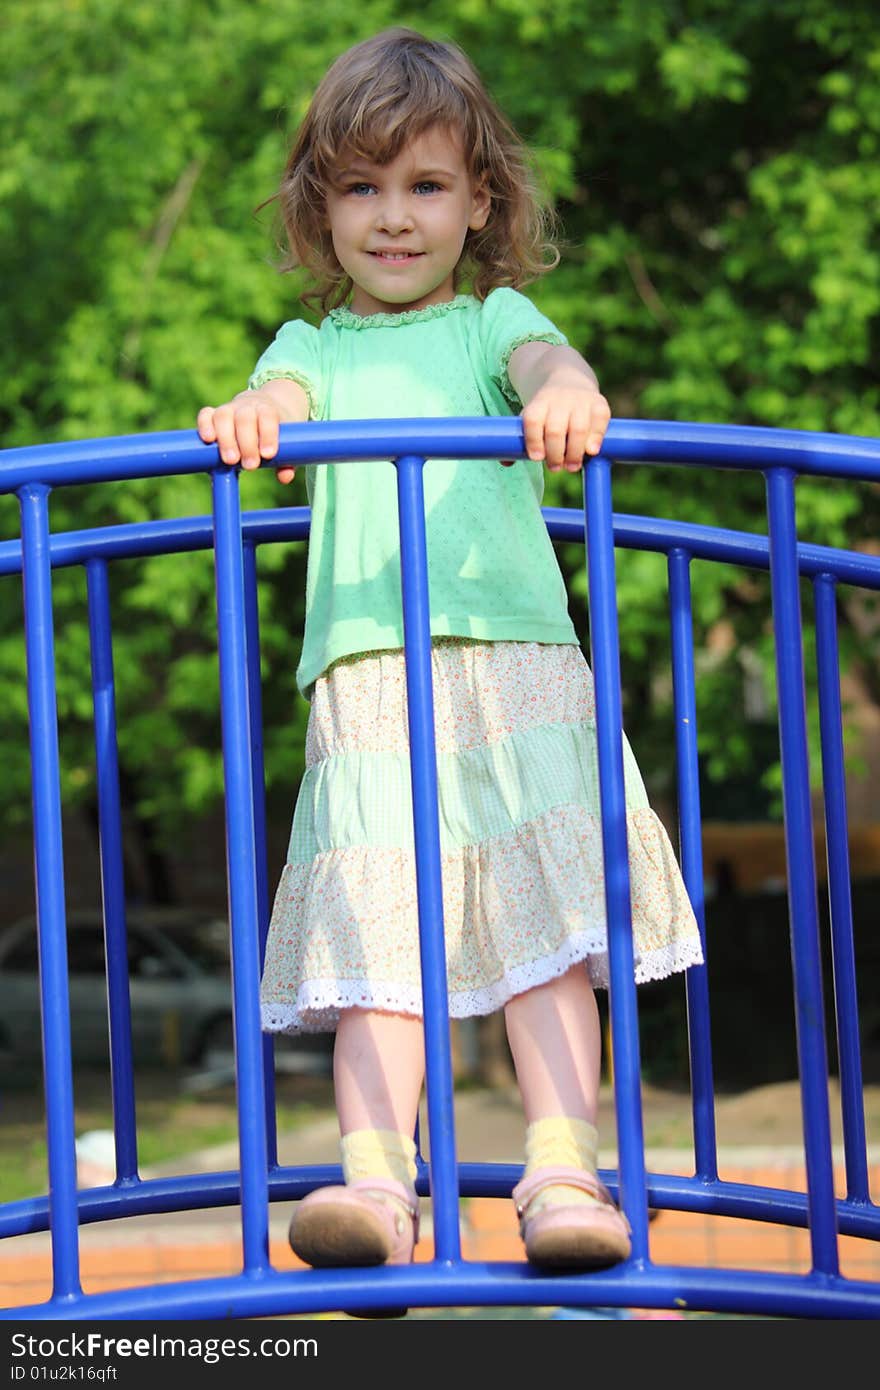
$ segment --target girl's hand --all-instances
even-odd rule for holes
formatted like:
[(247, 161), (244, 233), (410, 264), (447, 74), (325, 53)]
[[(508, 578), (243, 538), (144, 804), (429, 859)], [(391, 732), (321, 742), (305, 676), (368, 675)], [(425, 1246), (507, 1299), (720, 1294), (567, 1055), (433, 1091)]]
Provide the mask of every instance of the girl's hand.
[[(198, 412), (197, 423), (198, 433), (204, 442), (217, 444), (222, 462), (231, 466), (239, 464), (246, 470), (258, 469), (262, 460), (275, 458), (279, 444), (279, 428), (281, 423), (302, 422), (308, 419), (308, 402), (305, 391), (295, 382), (286, 379), (272, 380), (259, 390), (241, 392), (229, 402), (217, 407), (204, 407)], [(275, 470), (280, 483), (289, 484), (295, 476), (295, 466), (283, 465)]]
[(549, 470), (576, 472), (582, 469), (584, 454), (595, 455), (600, 451), (611, 414), (608, 402), (595, 386), (581, 378), (566, 385), (550, 381), (536, 393), (522, 412), (525, 442), (529, 458), (535, 460), (544, 459)]
[(580, 355), (571, 348), (535, 342), (524, 344), (511, 354), (509, 369), (510, 378), (525, 404), (522, 413), (525, 444), (530, 460), (545, 460), (549, 471), (578, 471), (582, 468), (584, 454), (595, 455), (600, 451), (611, 416), (609, 404), (600, 391), (593, 371)]

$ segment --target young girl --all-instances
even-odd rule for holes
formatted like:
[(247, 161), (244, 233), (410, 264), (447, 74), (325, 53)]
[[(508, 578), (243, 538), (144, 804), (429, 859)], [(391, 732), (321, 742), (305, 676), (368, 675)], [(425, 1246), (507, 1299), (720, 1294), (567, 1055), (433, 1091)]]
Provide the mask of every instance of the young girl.
[[(449, 1008), (455, 1018), (503, 1010), (526, 1121), (524, 1178), (513, 1192), (528, 1259), (542, 1266), (580, 1268), (614, 1264), (630, 1253), (628, 1225), (596, 1175), (601, 1036), (593, 988), (608, 982), (592, 681), (569, 615), (565, 587), (541, 513), (542, 469), (577, 471), (601, 446), (610, 413), (592, 369), (516, 287), (548, 268), (545, 225), (520, 142), (459, 49), (395, 27), (343, 53), (321, 81), (289, 158), (279, 196), (293, 258), (312, 273), (323, 316), (319, 329), (297, 319), (285, 324), (258, 362), (246, 391), (197, 417), (202, 440), (217, 443), (223, 461), (250, 469), (277, 455), (279, 423), (334, 418), (508, 415), (521, 409), (528, 462), (429, 460), (424, 472)], [(418, 1233), (414, 1132), (424, 1073), (419, 950), (407, 727), (395, 469), (390, 462), (308, 466), (305, 479), (312, 512), (304, 641), (296, 681), (311, 703), (304, 774), (270, 928), (262, 986), (263, 1023), (267, 1031), (335, 1031), (334, 1078), (345, 1185), (315, 1190), (297, 1204), (291, 1224), (292, 1249), (312, 1266), (409, 1262)], [(666, 834), (648, 805), (640, 774), (624, 742), (637, 979), (659, 978), (702, 961), (698, 929)]]

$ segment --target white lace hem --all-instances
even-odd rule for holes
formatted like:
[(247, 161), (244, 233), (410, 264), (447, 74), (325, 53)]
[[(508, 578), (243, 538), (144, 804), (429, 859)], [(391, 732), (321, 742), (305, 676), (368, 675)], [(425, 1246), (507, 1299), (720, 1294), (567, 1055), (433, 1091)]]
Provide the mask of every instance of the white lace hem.
[[(421, 1018), (423, 1010), (422, 991), (400, 982), (309, 980), (300, 988), (296, 1001), (262, 1000), (260, 1021), (264, 1032), (293, 1034), (335, 1031), (341, 1010), (357, 1007)], [(585, 961), (594, 988), (608, 988), (609, 964), (604, 926), (569, 938), (553, 955), (508, 970), (502, 979), (483, 989), (451, 992), (448, 998), (448, 1017), (458, 1019), (492, 1014), (514, 997), (564, 974), (573, 965)], [(634, 976), (637, 984), (654, 981), (703, 963), (699, 939), (686, 938), (634, 957)]]

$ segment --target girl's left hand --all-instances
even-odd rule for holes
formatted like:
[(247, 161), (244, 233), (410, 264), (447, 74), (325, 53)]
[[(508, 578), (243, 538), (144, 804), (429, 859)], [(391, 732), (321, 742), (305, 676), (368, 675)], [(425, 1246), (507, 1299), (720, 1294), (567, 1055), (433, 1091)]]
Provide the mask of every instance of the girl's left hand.
[(510, 380), (524, 405), (522, 416), (525, 446), (530, 460), (545, 460), (550, 471), (580, 471), (585, 454), (595, 455), (600, 451), (611, 414), (608, 400), (601, 394), (594, 371), (581, 355), (568, 345), (549, 345), (540, 341), (523, 343), (511, 353), (508, 366)]
[(582, 469), (584, 454), (594, 455), (600, 452), (611, 415), (610, 407), (605, 397), (579, 372), (571, 382), (547, 381), (535, 394), (522, 411), (525, 444), (530, 460), (545, 460), (548, 470), (576, 472)]

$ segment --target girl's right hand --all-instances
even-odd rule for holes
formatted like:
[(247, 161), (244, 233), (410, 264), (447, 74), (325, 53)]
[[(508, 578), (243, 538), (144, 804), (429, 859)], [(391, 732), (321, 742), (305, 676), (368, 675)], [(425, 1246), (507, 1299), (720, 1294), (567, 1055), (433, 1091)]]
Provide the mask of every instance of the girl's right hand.
[[(308, 402), (305, 391), (297, 384), (289, 380), (274, 380), (261, 389), (241, 392), (230, 401), (217, 407), (206, 406), (199, 411), (197, 420), (198, 433), (204, 442), (217, 444), (222, 462), (231, 466), (239, 464), (246, 470), (259, 469), (261, 461), (276, 457), (279, 444), (279, 427), (281, 423), (302, 422), (308, 419)], [(285, 484), (291, 482), (296, 471), (294, 466), (284, 465), (275, 470), (278, 480)]]

